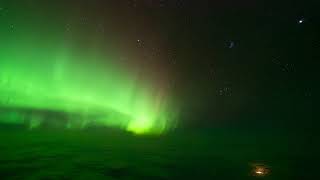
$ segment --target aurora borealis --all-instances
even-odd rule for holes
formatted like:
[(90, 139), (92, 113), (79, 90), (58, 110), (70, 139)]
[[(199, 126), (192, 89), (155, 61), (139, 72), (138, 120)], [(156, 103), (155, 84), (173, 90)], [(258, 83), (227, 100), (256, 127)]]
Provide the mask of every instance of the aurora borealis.
[[(9, 29), (1, 28), (0, 33), (1, 38), (0, 53), (0, 101), (2, 107), (13, 109), (11, 113), (18, 113), (24, 109), (28, 109), (28, 115), (18, 115), (13, 118), (0, 118), (7, 123), (24, 123), (30, 121), (30, 127), (35, 128), (41, 125), (42, 121), (55, 121), (52, 118), (48, 120), (41, 110), (63, 113), (67, 121), (65, 127), (83, 128), (90, 124), (103, 125), (116, 127), (137, 133), (161, 133), (175, 127), (177, 122), (177, 107), (174, 103), (167, 78), (169, 71), (161, 71), (161, 64), (154, 67), (143, 57), (136, 55), (123, 60), (119, 54), (126, 54), (129, 49), (125, 48), (115, 50), (112, 39), (101, 41), (105, 35), (89, 28), (81, 27), (82, 19), (72, 26), (79, 26), (70, 31), (67, 22), (64, 18), (54, 18), (49, 22), (45, 22), (41, 16), (27, 8), (20, 9), (15, 12), (11, 11), (0, 16), (9, 24)], [(66, 18), (74, 22), (79, 19), (65, 13)], [(53, 11), (49, 11), (44, 14), (50, 16)]]
[[(122, 126), (126, 129), (136, 132), (142, 132), (152, 130), (163, 130), (167, 128), (174, 115), (169, 113), (169, 105), (162, 92), (156, 89), (152, 89), (138, 80), (135, 74), (122, 72), (111, 66), (104, 68), (99, 68), (98, 65), (94, 66), (92, 62), (87, 65), (79, 65), (73, 61), (72, 57), (65, 55), (56, 57), (59, 59), (50, 62), (50, 57), (47, 58), (47, 62), (41, 62), (39, 57), (32, 52), (38, 53), (41, 48), (30, 49), (30, 54), (26, 56), (2, 55), (1, 59), (11, 59), (8, 61), (1, 61), (1, 66), (3, 69), (1, 72), (1, 98), (7, 106), (58, 110), (70, 112), (79, 112), (87, 114), (94, 113), (102, 114), (106, 113), (106, 116), (98, 117), (102, 124)], [(129, 121), (119, 119), (114, 120), (109, 111), (114, 111), (131, 117)]]
[(293, 180), (320, 179), (318, 171), (320, 146), (319, 96), (320, 86), (319, 74), (320, 42), (319, 0), (271, 0), (267, 1), (251, 0), (51, 0), (0, 0), (0, 180), (73, 180), (181, 180), (205, 180), (209, 179), (226, 180)]

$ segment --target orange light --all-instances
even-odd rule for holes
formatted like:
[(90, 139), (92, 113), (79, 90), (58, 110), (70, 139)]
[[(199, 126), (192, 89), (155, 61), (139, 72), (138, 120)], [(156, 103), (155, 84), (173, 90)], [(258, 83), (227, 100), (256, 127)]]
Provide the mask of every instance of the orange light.
[(266, 165), (260, 164), (255, 164), (253, 165), (252, 174), (254, 176), (265, 176), (269, 174), (270, 170)]

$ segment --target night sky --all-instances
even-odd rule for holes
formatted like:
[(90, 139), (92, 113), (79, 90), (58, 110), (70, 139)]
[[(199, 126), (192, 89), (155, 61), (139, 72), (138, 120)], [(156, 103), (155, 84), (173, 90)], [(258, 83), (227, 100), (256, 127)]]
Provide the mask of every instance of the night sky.
[[(92, 72), (96, 66), (104, 67), (116, 65), (113, 69), (118, 68), (128, 76), (136, 76), (139, 80), (139, 89), (143, 89), (147, 92), (157, 92), (167, 102), (170, 98), (171, 104), (179, 114), (180, 127), (204, 127), (225, 125), (265, 127), (313, 127), (316, 122), (316, 97), (319, 50), (319, 18), (316, 1), (257, 1), (251, 0), (235, 1), (147, 0), (134, 0), (104, 1), (100, 0), (82, 1), (54, 1), (50, 2), (31, 0), (2, 0), (0, 4), (1, 40), (2, 58), (9, 62), (10, 52), (14, 52), (14, 58), (30, 55), (29, 60), (35, 57), (42, 62), (25, 71), (36, 71), (35, 77), (42, 76), (52, 64), (48, 63), (54, 54), (64, 56), (72, 54), (73, 64), (94, 65)], [(18, 61), (13, 67), (24, 67), (31, 61)], [(111, 83), (112, 78), (106, 82), (90, 80), (92, 86), (100, 86), (96, 84)], [(100, 74), (90, 72), (84, 76), (104, 76), (102, 67)], [(127, 83), (134, 81), (130, 79), (119, 78)], [(92, 56), (104, 57), (98, 58), (92, 63)], [(127, 84), (118, 88), (128, 88)], [(145, 88), (141, 88), (143, 83), (147, 84)], [(39, 55), (32, 55), (36, 51)]]
[(320, 25), (319, 0), (137, 0), (0, 0), (0, 179), (160, 179), (274, 179), (317, 179), (319, 163), (319, 95)]

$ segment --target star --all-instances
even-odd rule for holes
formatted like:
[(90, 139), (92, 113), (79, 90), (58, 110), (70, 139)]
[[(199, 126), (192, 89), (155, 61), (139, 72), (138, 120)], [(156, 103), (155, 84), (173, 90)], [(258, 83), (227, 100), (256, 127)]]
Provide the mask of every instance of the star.
[(303, 18), (301, 18), (298, 20), (298, 24), (301, 24), (305, 22), (305, 19)]
[(66, 24), (65, 26), (65, 30), (68, 31), (70, 31), (70, 24)]
[(231, 49), (235, 46), (235, 42), (233, 41), (229, 41), (228, 48)]

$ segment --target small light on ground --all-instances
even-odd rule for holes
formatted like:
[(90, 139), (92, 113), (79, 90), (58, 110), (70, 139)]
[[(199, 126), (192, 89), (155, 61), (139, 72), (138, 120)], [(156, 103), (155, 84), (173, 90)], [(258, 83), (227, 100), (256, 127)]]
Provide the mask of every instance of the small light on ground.
[(270, 168), (263, 164), (253, 164), (252, 167), (252, 173), (250, 173), (254, 176), (260, 176), (258, 177), (267, 176), (270, 172)]

